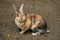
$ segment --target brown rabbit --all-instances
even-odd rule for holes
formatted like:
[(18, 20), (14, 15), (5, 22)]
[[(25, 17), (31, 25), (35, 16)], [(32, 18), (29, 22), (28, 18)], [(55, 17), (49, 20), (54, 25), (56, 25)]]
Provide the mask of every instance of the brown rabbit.
[(31, 29), (33, 31), (32, 35), (36, 35), (39, 34), (44, 31), (47, 32), (49, 32), (49, 30), (47, 30), (47, 27), (46, 22), (40, 15), (32, 14), (24, 14), (23, 9), (24, 4), (22, 4), (20, 8), (21, 9), (17, 9), (14, 4), (13, 6), (15, 10), (16, 14), (15, 22), (18, 27), (22, 30), (20, 33), (21, 34), (25, 33), (27, 30)]

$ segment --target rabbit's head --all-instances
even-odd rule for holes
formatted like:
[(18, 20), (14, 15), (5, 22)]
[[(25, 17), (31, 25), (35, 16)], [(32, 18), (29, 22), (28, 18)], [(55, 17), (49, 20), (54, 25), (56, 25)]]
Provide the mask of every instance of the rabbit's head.
[(23, 11), (23, 7), (24, 5), (23, 3), (19, 9), (14, 5), (13, 6), (14, 9), (16, 13), (16, 17), (19, 21), (20, 23), (24, 21), (25, 20), (25, 16)]

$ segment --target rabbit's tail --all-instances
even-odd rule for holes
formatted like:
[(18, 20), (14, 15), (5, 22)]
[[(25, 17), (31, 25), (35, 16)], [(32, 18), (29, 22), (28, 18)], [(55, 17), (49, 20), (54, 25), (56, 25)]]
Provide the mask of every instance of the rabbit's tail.
[(50, 32), (49, 27), (46, 22), (45, 20), (45, 26), (44, 31), (45, 33), (49, 33)]

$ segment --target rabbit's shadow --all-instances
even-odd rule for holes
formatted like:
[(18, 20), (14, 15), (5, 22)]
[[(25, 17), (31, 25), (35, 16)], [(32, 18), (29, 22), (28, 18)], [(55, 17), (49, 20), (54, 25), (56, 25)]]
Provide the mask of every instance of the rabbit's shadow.
[[(30, 34), (34, 32), (30, 29), (28, 30), (23, 34)], [(21, 29), (19, 28), (16, 30), (19, 32), (21, 32)], [(46, 33), (40, 33), (42, 35)]]
[[(33, 32), (30, 28), (29, 30), (28, 30), (23, 34), (31, 34)], [(19, 28), (16, 30), (19, 32), (21, 32), (21, 29)]]

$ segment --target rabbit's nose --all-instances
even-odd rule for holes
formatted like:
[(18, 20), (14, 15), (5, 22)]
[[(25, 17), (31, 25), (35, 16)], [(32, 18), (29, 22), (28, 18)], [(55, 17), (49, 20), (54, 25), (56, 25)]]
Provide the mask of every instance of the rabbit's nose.
[(20, 23), (22, 23), (22, 19), (20, 19)]

